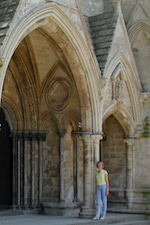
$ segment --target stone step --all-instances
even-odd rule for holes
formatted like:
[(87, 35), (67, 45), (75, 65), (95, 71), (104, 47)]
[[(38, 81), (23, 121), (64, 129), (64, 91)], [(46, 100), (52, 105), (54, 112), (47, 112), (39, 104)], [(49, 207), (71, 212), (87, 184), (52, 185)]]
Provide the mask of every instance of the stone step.
[(92, 37), (95, 38), (107, 36), (115, 34), (114, 33), (114, 29), (105, 29), (107, 30), (102, 30), (95, 32), (92, 33)]
[(106, 48), (110, 48), (111, 44), (111, 39), (110, 41), (102, 42), (94, 43), (95, 49), (101, 49)]
[(110, 19), (111, 18), (112, 19), (117, 17), (117, 13), (114, 12), (114, 11), (111, 11), (101, 14), (93, 16), (90, 17), (89, 20), (91, 23), (97, 21)]
[(146, 220), (144, 215), (137, 215), (117, 214), (114, 213), (114, 215), (107, 215), (105, 219), (106, 220), (91, 220), (91, 222), (81, 223), (76, 223), (72, 225), (84, 225), (82, 224), (91, 225), (98, 225), (102, 224), (101, 225), (105, 224), (110, 225), (137, 225), (135, 224), (140, 225), (146, 225), (150, 224), (149, 221), (150, 220)]
[(9, 28), (9, 26), (2, 28), (0, 28), (0, 37), (4, 37), (5, 36), (7, 31)]
[(102, 24), (95, 26), (92, 27), (91, 25), (91, 31), (94, 32), (95, 32), (108, 29), (115, 29), (116, 25), (116, 22), (112, 23), (107, 23), (100, 25)]
[(12, 0), (14, 1), (10, 0), (4, 0), (6, 1), (3, 0), (1, 1), (0, 2), (0, 8), (5, 8), (9, 6), (10, 7), (12, 7), (18, 5), (19, 1), (20, 0)]
[(13, 11), (11, 12), (5, 13), (0, 15), (0, 22), (1, 22), (4, 21), (2, 22), (9, 21), (11, 18), (12, 20), (13, 14), (14, 16), (15, 11)]
[(95, 51), (97, 56), (106, 55), (107, 53), (107, 56), (110, 48), (110, 46), (107, 47), (103, 48), (96, 49), (95, 47), (96, 50)]
[(6, 0), (4, 1), (0, 0), (0, 28), (1, 26), (0, 33), (0, 45), (2, 45), (4, 40), (6, 36), (6, 34), (9, 28), (9, 26), (14, 15), (17, 7), (19, 3), (20, 0)]
[(93, 38), (93, 40), (95, 44), (103, 42), (111, 42), (113, 38), (113, 34), (109, 35), (107, 35)]
[(101, 225), (99, 224), (104, 225), (102, 224), (109, 225), (133, 225), (131, 224), (136, 225), (134, 224), (141, 225), (145, 225), (149, 224), (149, 220), (146, 220), (144, 215), (135, 215), (123, 214), (113, 213), (115, 214), (111, 213), (113, 214), (107, 214), (106, 218), (104, 219), (106, 220), (97, 220), (95, 221), (91, 220), (91, 222), (81, 223), (77, 223), (72, 225), (78, 225), (76, 224), (81, 225), (85, 224), (88, 225)]
[(0, 217), (4, 216), (8, 216), (19, 215), (23, 215), (23, 210), (17, 210), (11, 209), (8, 209), (4, 210), (0, 210)]
[(108, 55), (106, 54), (100, 54), (102, 55), (97, 55), (97, 58), (98, 62), (106, 63)]
[(92, 22), (89, 22), (91, 29), (95, 29), (95, 27), (104, 27), (108, 25), (109, 26), (111, 26), (117, 22), (117, 18), (114, 18), (113, 20), (110, 18), (106, 20), (97, 21), (90, 23)]
[(126, 222), (116, 223), (115, 224), (113, 223), (107, 224), (109, 225), (113, 225), (111, 224), (116, 225), (150, 225), (150, 220), (139, 220), (141, 221), (137, 220), (139, 221), (130, 221)]

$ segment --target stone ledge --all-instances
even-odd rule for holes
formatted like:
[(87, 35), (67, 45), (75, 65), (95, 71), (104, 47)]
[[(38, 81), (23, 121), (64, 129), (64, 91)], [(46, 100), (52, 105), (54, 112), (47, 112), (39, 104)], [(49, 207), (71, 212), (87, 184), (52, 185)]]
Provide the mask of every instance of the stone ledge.
[(43, 214), (49, 215), (53, 215), (68, 216), (78, 216), (78, 215), (80, 211), (80, 203), (67, 203), (63, 202), (57, 203), (46, 202), (42, 204), (43, 212)]
[(114, 208), (108, 208), (107, 210), (108, 212), (121, 213), (136, 214), (141, 214), (150, 215), (150, 210), (140, 210), (128, 209)]

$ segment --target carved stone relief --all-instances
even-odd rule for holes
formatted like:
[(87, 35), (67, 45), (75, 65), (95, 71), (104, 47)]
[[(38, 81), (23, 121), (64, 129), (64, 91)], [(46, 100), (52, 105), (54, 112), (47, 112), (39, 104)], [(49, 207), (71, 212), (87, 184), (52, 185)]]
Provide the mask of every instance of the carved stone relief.
[[(35, 129), (36, 129), (37, 124), (36, 120), (37, 122), (36, 110), (34, 94), (33, 91), (34, 93), (31, 83), (31, 81), (28, 76), (27, 76), (22, 63), (17, 55), (18, 54), (14, 54), (13, 58), (18, 69), (20, 74), (21, 79), (22, 77), (23, 86), (24, 84), (24, 89), (26, 93), (28, 102), (28, 104), (30, 111), (30, 128), (34, 130)], [(25, 102), (25, 99), (24, 100)]]
[(118, 75), (116, 79), (115, 86), (115, 99), (118, 100), (122, 100), (123, 95), (123, 91), (124, 81), (121, 76), (122, 75)]
[(55, 111), (63, 111), (69, 104), (70, 103), (72, 94), (71, 93), (71, 84), (65, 79), (61, 78), (57, 78), (57, 79), (52, 80), (46, 91), (46, 100), (48, 107)]

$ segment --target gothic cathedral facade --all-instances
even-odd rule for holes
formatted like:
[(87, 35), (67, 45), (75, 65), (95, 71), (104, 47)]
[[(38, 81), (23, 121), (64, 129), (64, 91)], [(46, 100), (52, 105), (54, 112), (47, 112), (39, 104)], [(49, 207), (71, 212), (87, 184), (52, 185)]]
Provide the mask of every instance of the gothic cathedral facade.
[(105, 168), (109, 173), (110, 189), (110, 195), (108, 199), (108, 210), (116, 212), (150, 212), (150, 178), (149, 174), (150, 156), (150, 0), (144, 0), (30, 0), (8, 0), (0, 2), (0, 97), (1, 101), (0, 114), (0, 181), (0, 208), (29, 209), (50, 214), (60, 213), (64, 215), (79, 213), (80, 217), (92, 216), (95, 209), (95, 182), (96, 162), (100, 160), (104, 162)]

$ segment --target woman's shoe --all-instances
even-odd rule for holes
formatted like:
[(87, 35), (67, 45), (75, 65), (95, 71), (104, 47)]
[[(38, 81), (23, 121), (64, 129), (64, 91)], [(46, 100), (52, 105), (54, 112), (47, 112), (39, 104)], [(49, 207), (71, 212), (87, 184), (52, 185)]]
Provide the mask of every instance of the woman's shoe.
[(100, 220), (104, 220), (105, 218), (103, 215), (100, 219)]
[(99, 217), (96, 216), (92, 219), (95, 220), (99, 220)]

